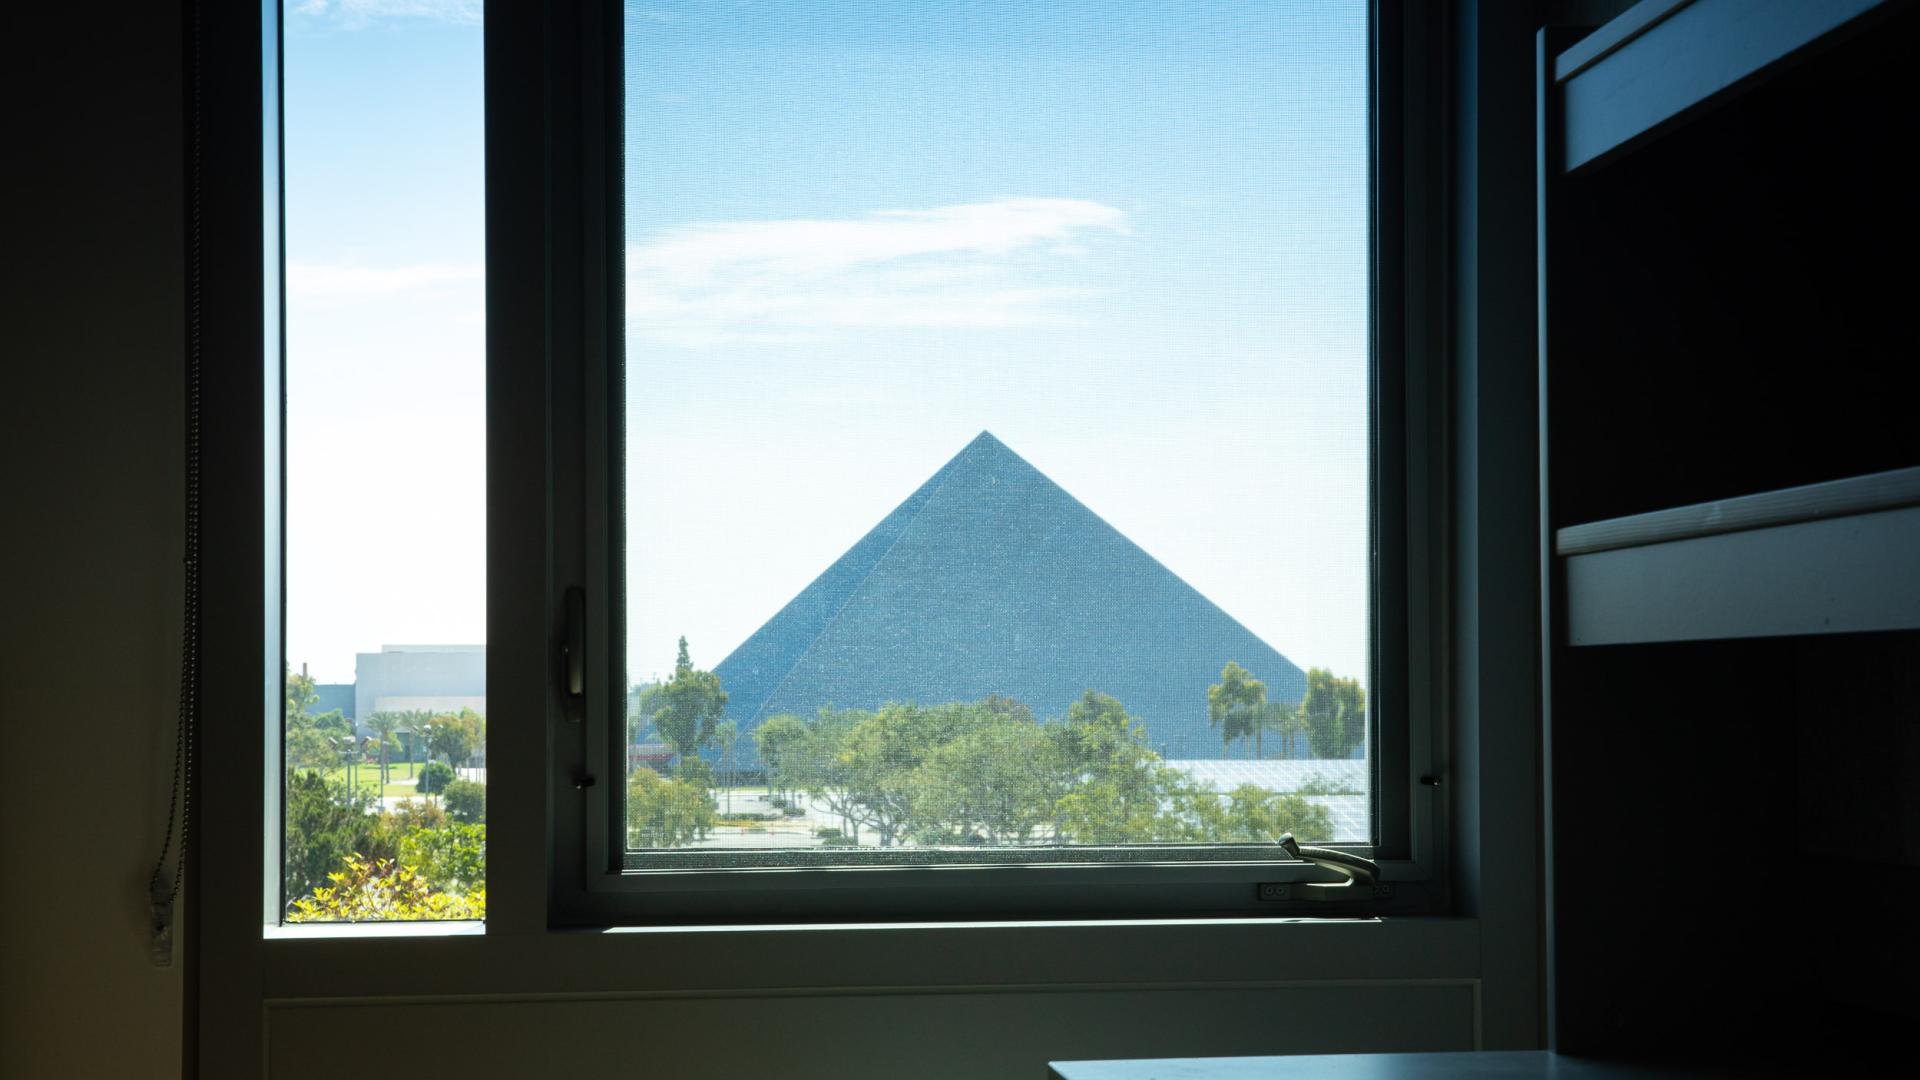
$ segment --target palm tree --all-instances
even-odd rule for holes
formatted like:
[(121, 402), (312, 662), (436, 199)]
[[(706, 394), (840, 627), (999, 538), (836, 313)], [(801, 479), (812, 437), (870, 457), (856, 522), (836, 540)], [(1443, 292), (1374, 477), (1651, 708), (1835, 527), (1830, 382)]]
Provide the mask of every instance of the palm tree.
[(1261, 728), (1273, 732), (1282, 738), (1281, 758), (1292, 759), (1296, 734), (1302, 730), (1298, 705), (1269, 701), (1264, 704), (1258, 722)]
[(378, 742), (380, 753), (380, 775), (383, 794), (389, 779), (389, 747), (394, 745), (396, 733), (404, 729), (409, 714), (396, 712), (378, 711), (367, 717), (367, 727)]
[(1250, 672), (1236, 662), (1228, 662), (1221, 672), (1221, 683), (1209, 687), (1207, 696), (1210, 725), (1220, 730), (1224, 746), (1229, 748), (1235, 740), (1252, 736), (1255, 758), (1261, 755), (1262, 718), (1266, 710), (1266, 683), (1252, 677)]
[(399, 714), (400, 720), (396, 731), (409, 735), (407, 760), (409, 767), (409, 778), (415, 776), (415, 748), (424, 747), (428, 724), (432, 714), (422, 710), (411, 710)]

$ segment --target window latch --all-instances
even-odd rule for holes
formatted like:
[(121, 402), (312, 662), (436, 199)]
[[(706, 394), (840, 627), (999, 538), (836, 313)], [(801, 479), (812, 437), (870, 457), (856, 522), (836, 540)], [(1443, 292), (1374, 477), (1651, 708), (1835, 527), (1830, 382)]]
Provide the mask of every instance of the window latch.
[[(1378, 863), (1361, 856), (1334, 849), (1300, 845), (1290, 833), (1283, 833), (1276, 843), (1292, 857), (1334, 871), (1344, 878), (1338, 882), (1293, 883), (1284, 887), (1287, 895), (1270, 897), (1276, 899), (1333, 901), (1391, 897), (1393, 885), (1380, 881)], [(1263, 885), (1263, 899), (1268, 896)]]
[(573, 708), (568, 710), (570, 719), (579, 720), (578, 706), (585, 698), (585, 610), (583, 590), (576, 586), (567, 589), (565, 595), (565, 638), (562, 646), (563, 670), (563, 695)]

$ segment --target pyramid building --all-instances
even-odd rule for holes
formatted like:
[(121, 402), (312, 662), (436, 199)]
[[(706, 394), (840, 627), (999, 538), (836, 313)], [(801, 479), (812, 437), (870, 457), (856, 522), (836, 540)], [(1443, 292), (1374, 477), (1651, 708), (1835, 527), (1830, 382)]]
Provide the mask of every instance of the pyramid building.
[[(786, 713), (810, 718), (822, 707), (872, 709), (888, 702), (936, 703), (1005, 695), (1027, 704), (1038, 717), (1057, 717), (1088, 688), (1112, 695), (1145, 724), (1149, 744), (1170, 759), (1220, 758), (1222, 743), (1208, 723), (1206, 690), (1232, 660), (1266, 682), (1270, 700), (1298, 701), (1306, 688), (1303, 672), (988, 432), (984, 431), (715, 668), (729, 695), (726, 713), (746, 735), (770, 717)], [(752, 739), (741, 739), (740, 748), (752, 760)]]

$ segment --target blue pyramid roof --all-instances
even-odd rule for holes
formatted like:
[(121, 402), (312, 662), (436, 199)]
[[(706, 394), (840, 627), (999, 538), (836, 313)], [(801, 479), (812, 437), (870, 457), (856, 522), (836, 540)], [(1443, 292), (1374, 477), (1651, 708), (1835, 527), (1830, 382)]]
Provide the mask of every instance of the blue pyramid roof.
[[(1228, 661), (1236, 661), (1267, 683), (1270, 699), (1298, 701), (1306, 688), (1302, 671), (987, 432), (983, 432), (715, 668), (729, 696), (727, 713), (746, 734), (775, 714), (813, 715), (820, 707), (873, 708), (891, 701), (929, 703), (978, 699), (997, 693), (1019, 699), (1041, 716), (1058, 716), (1088, 688), (1119, 699), (1146, 726), (1150, 743), (1170, 758), (1220, 758), (1222, 744), (1207, 722), (1206, 692)], [(740, 742), (751, 761), (751, 739)]]

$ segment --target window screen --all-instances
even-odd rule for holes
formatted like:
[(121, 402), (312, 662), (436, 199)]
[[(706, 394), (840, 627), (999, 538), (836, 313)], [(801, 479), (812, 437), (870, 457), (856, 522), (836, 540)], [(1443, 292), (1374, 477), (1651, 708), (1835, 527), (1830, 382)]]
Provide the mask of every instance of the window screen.
[(1192, 851), (1275, 840), (1368, 842), (1372, 834), (1369, 757), (1370, 541), (1368, 6), (1359, 0), (1293, 3), (651, 3), (625, 7), (625, 750), (624, 819), (629, 867), (670, 865), (692, 852), (729, 865), (1013, 858), (1119, 848)]

